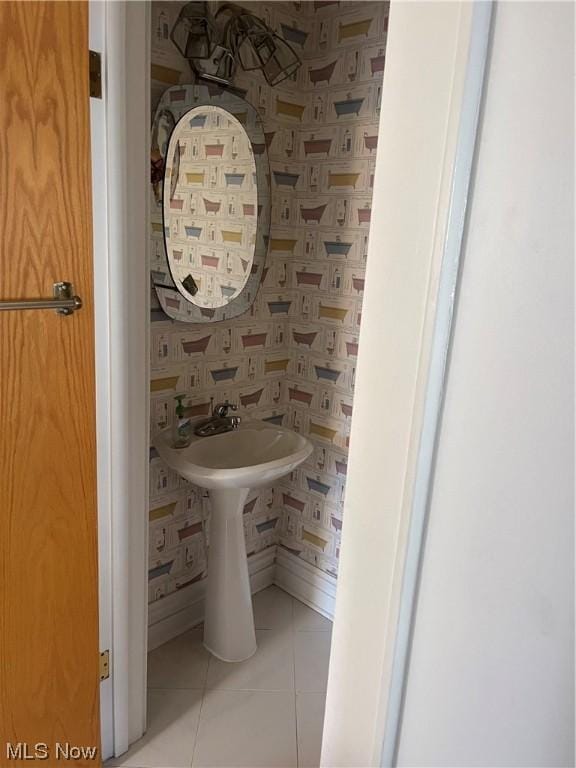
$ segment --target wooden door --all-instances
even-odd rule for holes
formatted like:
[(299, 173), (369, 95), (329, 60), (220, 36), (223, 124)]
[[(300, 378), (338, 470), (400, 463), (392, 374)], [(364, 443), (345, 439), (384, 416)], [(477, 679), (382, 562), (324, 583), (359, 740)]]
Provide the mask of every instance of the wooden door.
[[(43, 764), (59, 765), (56, 744), (99, 748), (98, 612), (94, 352), (88, 62), (88, 2), (17, 2), (0, 2), (0, 299), (50, 297), (55, 281), (71, 281), (85, 306), (68, 318), (50, 310), (0, 311), (0, 765), (26, 764), (23, 748), (9, 755), (5, 744), (24, 743), (29, 754), (45, 744), (50, 756)], [(99, 765), (98, 757), (72, 760), (73, 765)]]

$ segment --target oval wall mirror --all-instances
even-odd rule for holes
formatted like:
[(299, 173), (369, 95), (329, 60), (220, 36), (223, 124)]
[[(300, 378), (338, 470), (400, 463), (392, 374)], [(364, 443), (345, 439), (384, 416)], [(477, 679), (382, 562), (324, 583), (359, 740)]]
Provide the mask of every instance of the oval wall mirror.
[(156, 111), (152, 133), (152, 182), (155, 206), (152, 223), (152, 278), (162, 309), (171, 318), (188, 322), (212, 322), (233, 317), (246, 311), (255, 299), (267, 251), (270, 220), (269, 172), (265, 140), (260, 119), (254, 108), (241, 98), (216, 86), (187, 85), (173, 87), (164, 93)]

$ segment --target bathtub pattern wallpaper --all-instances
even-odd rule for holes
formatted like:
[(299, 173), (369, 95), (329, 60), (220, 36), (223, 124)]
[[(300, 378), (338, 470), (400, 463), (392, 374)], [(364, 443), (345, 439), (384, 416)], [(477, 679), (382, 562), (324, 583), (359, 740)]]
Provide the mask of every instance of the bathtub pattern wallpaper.
[[(368, 240), (388, 13), (388, 3), (319, 1), (312, 2), (243, 3), (289, 40), (304, 60), (294, 80), (270, 89), (258, 73), (239, 73), (236, 82), (262, 116), (271, 167), (272, 221), (268, 256), (260, 292), (248, 313), (212, 327), (181, 324), (167, 320), (153, 297), (152, 326), (151, 420), (153, 430), (172, 423), (175, 394), (185, 393), (190, 414), (207, 415), (212, 404), (227, 399), (239, 403), (241, 414), (281, 423), (309, 437), (316, 448), (309, 461), (273, 488), (251, 493), (244, 510), (248, 556), (276, 546), (333, 577), (337, 576), (349, 437)], [(151, 449), (150, 500), (150, 601), (154, 601), (201, 578), (206, 568), (201, 520), (209, 514), (208, 495), (177, 477)], [(166, 36), (182, 3), (152, 3), (152, 109), (165, 89), (179, 82), (191, 82), (191, 73)]]

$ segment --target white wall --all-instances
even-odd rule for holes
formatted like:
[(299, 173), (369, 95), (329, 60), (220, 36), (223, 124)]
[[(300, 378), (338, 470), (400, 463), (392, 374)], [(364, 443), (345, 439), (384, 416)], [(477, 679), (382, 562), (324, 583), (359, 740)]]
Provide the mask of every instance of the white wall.
[(415, 627), (398, 761), (403, 766), (574, 766), (573, 569), (573, 169), (573, 5), (568, 3), (498, 3), (495, 13), (493, 39), (462, 278)]
[(393, 668), (399, 600), (427, 383), (433, 323), (449, 213), (473, 27), (473, 4), (450, 2), (392, 2), (383, 89), (372, 219), (355, 396), (335, 618), (326, 705), (321, 764), (330, 768), (381, 765), (386, 720), (394, 707), (388, 697)]

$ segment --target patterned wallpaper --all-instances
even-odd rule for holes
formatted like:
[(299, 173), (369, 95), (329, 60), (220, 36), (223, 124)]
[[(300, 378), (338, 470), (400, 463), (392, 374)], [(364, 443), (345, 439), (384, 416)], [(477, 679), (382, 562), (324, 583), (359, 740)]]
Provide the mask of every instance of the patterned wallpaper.
[[(209, 327), (170, 322), (153, 299), (151, 342), (152, 365), (151, 398), (152, 431), (172, 423), (175, 393), (186, 393), (190, 414), (208, 415), (211, 403), (227, 399), (239, 403), (242, 416), (273, 420), (308, 436), (316, 448), (309, 461), (273, 488), (251, 492), (244, 511), (248, 555), (276, 546), (337, 577), (350, 426), (368, 238), (388, 12), (387, 2), (316, 2), (243, 3), (291, 42), (304, 61), (294, 80), (270, 89), (258, 73), (239, 73), (236, 82), (263, 118), (272, 176), (272, 228), (262, 287), (251, 309), (244, 315)], [(203, 577), (205, 569), (201, 519), (209, 513), (208, 494), (178, 478), (151, 449), (149, 599), (155, 600)], [(182, 3), (152, 3), (152, 108), (165, 89), (193, 76), (166, 36)]]

